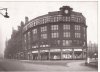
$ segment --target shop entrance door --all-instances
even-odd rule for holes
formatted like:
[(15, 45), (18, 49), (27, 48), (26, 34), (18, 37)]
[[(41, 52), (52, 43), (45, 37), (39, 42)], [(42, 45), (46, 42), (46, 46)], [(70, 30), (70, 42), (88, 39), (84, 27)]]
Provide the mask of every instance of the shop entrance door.
[(62, 59), (72, 59), (72, 54), (70, 53), (63, 53), (62, 55)]
[(44, 52), (46, 53), (41, 53), (41, 60), (47, 60), (48, 58), (48, 52)]
[(59, 52), (51, 52), (50, 55), (50, 59), (55, 60), (59, 60), (61, 57), (61, 53)]
[(74, 51), (74, 58), (77, 59), (82, 59), (82, 51)]
[(38, 54), (34, 54), (36, 53), (32, 54), (33, 58), (33, 60), (37, 60), (38, 58)]

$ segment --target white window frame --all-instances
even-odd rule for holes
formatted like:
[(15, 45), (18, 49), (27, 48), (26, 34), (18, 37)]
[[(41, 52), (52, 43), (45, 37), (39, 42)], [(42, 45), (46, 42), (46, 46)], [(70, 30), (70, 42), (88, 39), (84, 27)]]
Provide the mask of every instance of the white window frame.
[(51, 30), (58, 30), (58, 25), (51, 25)]
[(58, 38), (59, 37), (59, 33), (57, 32), (53, 32), (52, 34), (51, 32), (51, 37), (54, 38)]

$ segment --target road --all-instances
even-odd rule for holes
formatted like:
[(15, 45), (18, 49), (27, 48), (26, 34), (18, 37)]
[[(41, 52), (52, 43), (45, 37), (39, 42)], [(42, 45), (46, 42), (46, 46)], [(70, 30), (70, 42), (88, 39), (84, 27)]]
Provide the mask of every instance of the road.
[(1, 59), (0, 62), (0, 71), (52, 71), (56, 72), (57, 71), (62, 71), (60, 72), (65, 71), (86, 71), (84, 72), (89, 71), (97, 72), (98, 69), (96, 68), (91, 67), (87, 66), (84, 65), (84, 61), (74, 60), (76, 61), (70, 61), (72, 60), (66, 61), (68, 60), (64, 61), (25, 61), (11, 60)]

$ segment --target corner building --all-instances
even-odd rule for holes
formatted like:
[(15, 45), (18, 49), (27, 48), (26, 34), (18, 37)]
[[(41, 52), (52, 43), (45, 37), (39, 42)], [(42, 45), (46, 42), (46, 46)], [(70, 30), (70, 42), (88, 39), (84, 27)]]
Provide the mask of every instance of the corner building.
[(28, 18), (26, 18), (26, 23), (23, 29), (23, 33), (24, 39), (23, 41), (24, 51), (22, 52), (25, 59), (36, 60), (52, 60), (59, 59), (57, 60), (64, 59), (84, 59), (86, 56), (87, 40), (87, 31), (86, 20), (82, 13), (72, 11), (74, 10), (68, 6), (62, 6), (59, 11), (49, 12), (48, 13), (48, 14), (41, 16), (38, 17), (29, 21), (28, 22)]

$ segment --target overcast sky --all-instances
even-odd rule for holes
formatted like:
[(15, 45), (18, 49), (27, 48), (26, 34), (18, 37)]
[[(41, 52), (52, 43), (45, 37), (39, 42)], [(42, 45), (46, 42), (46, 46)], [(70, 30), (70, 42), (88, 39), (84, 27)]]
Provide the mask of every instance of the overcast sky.
[[(12, 33), (12, 27), (14, 27), (14, 29), (17, 29), (17, 26), (21, 24), (20, 23), (21, 21), (25, 21), (25, 16), (28, 16), (30, 21), (32, 19), (34, 18), (48, 13), (49, 12), (55, 11), (59, 10), (60, 7), (67, 5), (73, 8), (73, 10), (77, 12), (81, 12), (86, 18), (86, 23), (88, 27), (87, 28), (87, 38), (88, 42), (91, 41), (94, 43), (97, 43), (97, 2), (0, 2), (0, 9), (3, 8), (8, 8), (8, 13), (10, 17), (11, 18), (6, 19), (8, 18), (4, 18), (1, 14), (0, 17), (0, 39), (1, 37), (0, 42), (0, 53), (4, 53), (3, 52), (5, 48), (5, 42), (6, 38), (9, 39)], [(1, 12), (4, 13), (4, 11)]]

